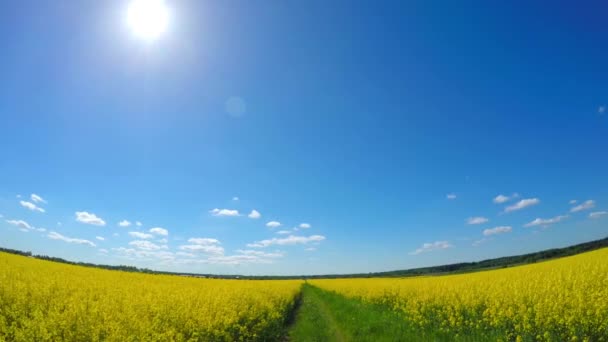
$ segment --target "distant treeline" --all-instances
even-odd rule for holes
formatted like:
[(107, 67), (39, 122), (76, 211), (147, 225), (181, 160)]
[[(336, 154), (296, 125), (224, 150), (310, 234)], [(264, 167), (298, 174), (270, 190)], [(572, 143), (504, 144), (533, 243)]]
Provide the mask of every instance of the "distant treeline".
[(181, 273), (159, 271), (123, 265), (104, 265), (70, 261), (60, 258), (43, 255), (37, 255), (27, 252), (0, 247), (0, 252), (15, 254), (45, 260), (81, 266), (120, 271), (185, 276), (196, 277), (230, 279), (258, 279), (262, 280), (279, 279), (311, 279), (334, 278), (361, 278), (384, 277), (402, 277), (470, 272), (515, 266), (543, 261), (556, 258), (569, 256), (602, 248), (608, 247), (608, 237), (602, 239), (562, 248), (551, 249), (522, 255), (504, 257), (480, 261), (411, 269), (382, 272), (351, 274), (338, 274), (303, 276), (254, 276)]

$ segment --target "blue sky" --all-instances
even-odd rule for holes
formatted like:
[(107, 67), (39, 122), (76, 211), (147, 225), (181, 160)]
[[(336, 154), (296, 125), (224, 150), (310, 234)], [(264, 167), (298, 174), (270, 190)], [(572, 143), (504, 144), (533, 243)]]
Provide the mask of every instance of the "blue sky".
[(138, 39), (125, 23), (127, 1), (23, 1), (0, 4), (0, 154), (0, 246), (95, 263), (126, 264), (165, 270), (213, 273), (272, 274), (341, 273), (379, 271), (474, 260), (529, 252), (608, 236), (608, 157), (608, 84), (606, 3), (516, 2), (493, 4), (486, 2), (451, 3), (427, 1), (373, 3), (342, 1), (165, 1), (171, 12), (167, 30), (155, 40)]

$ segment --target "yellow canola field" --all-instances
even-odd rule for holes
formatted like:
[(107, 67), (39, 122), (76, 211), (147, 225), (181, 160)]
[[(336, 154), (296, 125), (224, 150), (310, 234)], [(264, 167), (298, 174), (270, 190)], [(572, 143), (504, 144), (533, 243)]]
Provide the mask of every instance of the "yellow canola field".
[(89, 341), (235, 341), (275, 340), (282, 336), (285, 320), (292, 309), (301, 286), (301, 281), (266, 281), (199, 279), (174, 276), (152, 275), (95, 269), (44, 261), (0, 252), (0, 341), (56, 341), (60, 340)]
[(497, 270), (457, 275), (408, 278), (400, 278), (315, 280), (310, 283), (326, 290), (334, 291), (349, 297), (386, 306), (402, 314), (406, 320), (422, 331), (444, 332), (448, 336), (459, 337), (474, 336), (483, 337), (493, 336), (495, 340), (536, 341), (608, 341), (608, 248), (547, 262)]

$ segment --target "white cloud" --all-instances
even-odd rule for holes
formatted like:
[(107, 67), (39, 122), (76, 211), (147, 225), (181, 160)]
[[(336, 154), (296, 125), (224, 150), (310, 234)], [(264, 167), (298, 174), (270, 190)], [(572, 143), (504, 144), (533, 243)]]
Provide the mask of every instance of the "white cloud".
[(608, 214), (608, 212), (606, 211), (600, 211), (596, 212), (592, 212), (589, 214), (589, 218), (594, 219), (598, 219), (603, 216)]
[(45, 228), (35, 228), (36, 231), (41, 232), (45, 232), (48, 230)]
[(494, 198), (493, 201), (494, 203), (501, 204), (507, 202), (510, 198), (510, 197), (500, 194)]
[(451, 200), (453, 200), (457, 198), (456, 194), (452, 193), (446, 195), (446, 199)]
[(109, 252), (107, 249), (102, 248), (98, 250), (100, 251), (98, 252), (106, 254)]
[(220, 255), (224, 255), (224, 248), (216, 244), (208, 245), (193, 244), (191, 245), (183, 245), (179, 246), (179, 249), (183, 251), (192, 252), (196, 252), (210, 255), (214, 255), (218, 256)]
[(587, 200), (581, 204), (570, 209), (572, 210), (569, 211), (573, 212), (577, 212), (590, 209), (595, 207), (595, 202), (592, 200)]
[(247, 245), (247, 247), (260, 248), (264, 248), (273, 245), (285, 245), (306, 244), (312, 242), (319, 242), (325, 240), (325, 236), (319, 235), (314, 235), (306, 237), (307, 236), (299, 236), (291, 235), (285, 238), (275, 238), (264, 240), (258, 241)]
[(300, 229), (307, 229), (311, 228), (311, 225), (308, 223), (301, 223), (299, 226)]
[(92, 213), (89, 213), (85, 211), (81, 211), (83, 212), (77, 212), (75, 213), (76, 217), (76, 220), (83, 223), (88, 224), (99, 226), (105, 226), (106, 222), (104, 220)]
[(189, 243), (201, 245), (209, 245), (220, 244), (220, 241), (216, 239), (212, 238), (192, 238), (188, 239), (188, 241)]
[(149, 241), (143, 240), (136, 240), (129, 242), (129, 246), (130, 245), (142, 250), (150, 250), (148, 251), (164, 249), (163, 248), (163, 246), (160, 246), (153, 243)]
[(164, 244), (168, 243), (168, 239), (164, 238), (157, 240), (157, 242)]
[(490, 220), (484, 217), (471, 217), (467, 219), (467, 223), (471, 225), (481, 224), (485, 223), (489, 221)]
[(606, 109), (606, 106), (604, 105), (600, 106), (598, 108), (598, 113), (602, 114), (605, 113)]
[(418, 255), (418, 254), (430, 252), (438, 250), (447, 249), (453, 247), (448, 241), (435, 241), (437, 242), (429, 243), (424, 243), (421, 247), (410, 253), (408, 254), (413, 255)]
[(21, 200), (20, 203), (20, 205), (30, 210), (39, 212), (44, 213), (45, 211), (44, 209), (37, 206), (33, 203)]
[(536, 218), (536, 219), (524, 225), (524, 227), (543, 226), (547, 226), (552, 224), (557, 223), (569, 217), (567, 216), (569, 215), (561, 215), (548, 219)]
[(506, 207), (504, 211), (507, 213), (510, 212), (523, 209), (530, 206), (537, 205), (541, 201), (537, 198), (532, 198), (530, 199), (523, 199), (514, 204), (510, 206)]
[(96, 245), (92, 242), (88, 240), (76, 238), (72, 238), (64, 236), (54, 231), (52, 231), (46, 236), (51, 239), (63, 241), (69, 243), (79, 244), (83, 245), (87, 245), (91, 247), (96, 247)]
[(282, 225), (281, 224), (281, 223), (277, 221), (271, 221), (267, 223), (266, 222), (266, 226), (270, 228), (276, 228)]
[(150, 228), (149, 232), (156, 235), (164, 236), (168, 236), (169, 233), (168, 230), (160, 227)]
[(239, 201), (239, 197), (236, 197), (236, 196), (231, 199), (234, 201)]
[(31, 194), (31, 196), (30, 197), (33, 202), (38, 203), (48, 203), (42, 197), (36, 194)]
[(577, 200), (573, 199), (574, 200), (570, 200), (569, 203), (569, 204), (573, 205), (577, 203)]
[(96, 239), (101, 241), (105, 241), (105, 238), (100, 236), (96, 236)]
[(150, 239), (154, 237), (152, 234), (143, 233), (143, 232), (132, 231), (128, 233), (131, 236), (140, 239)]
[(512, 227), (510, 226), (500, 226), (493, 228), (484, 230), (483, 233), (484, 236), (488, 236), (506, 233), (508, 233), (512, 231)]
[(282, 230), (275, 232), (280, 235), (286, 235), (291, 233), (291, 231), (287, 230)]
[(123, 220), (118, 223), (118, 225), (121, 227), (127, 227), (131, 226), (132, 223), (130, 221), (126, 220)]
[(113, 233), (112, 236), (115, 237), (119, 237), (119, 234), (117, 233)]
[(209, 211), (213, 216), (240, 216), (238, 210), (232, 209), (220, 209), (216, 208)]
[(248, 216), (249, 218), (256, 219), (260, 218), (261, 216), (260, 211), (259, 213), (256, 209), (252, 210)]
[(6, 222), (12, 225), (19, 227), (20, 229), (27, 230), (32, 230), (35, 228), (26, 222), (27, 221), (21, 220), (6, 220)]
[(139, 221), (136, 221), (135, 225), (136, 223), (136, 226), (141, 227), (142, 225), (143, 224)]

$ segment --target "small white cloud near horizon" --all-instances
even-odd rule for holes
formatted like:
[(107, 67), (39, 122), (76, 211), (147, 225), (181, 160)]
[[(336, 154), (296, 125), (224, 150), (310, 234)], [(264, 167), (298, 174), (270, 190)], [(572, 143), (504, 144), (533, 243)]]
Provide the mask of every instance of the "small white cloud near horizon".
[(498, 226), (498, 227), (487, 229), (484, 230), (483, 233), (484, 236), (488, 236), (500, 234), (508, 233), (512, 231), (512, 227), (510, 226)]
[(42, 203), (46, 204), (48, 202), (40, 196), (36, 194), (31, 194), (30, 197), (31, 200), (36, 203)]
[(509, 201), (513, 199), (519, 198), (521, 196), (517, 193), (514, 193), (510, 196), (509, 196), (501, 194), (497, 195), (493, 200), (493, 203), (497, 204), (501, 204)]
[(71, 238), (60, 234), (54, 231), (52, 231), (46, 236), (50, 239), (55, 240), (65, 241), (64, 242), (76, 244), (87, 245), (91, 247), (96, 247), (96, 244), (88, 240), (77, 238)]
[(33, 203), (21, 200), (19, 203), (23, 207), (33, 211), (37, 211), (43, 213), (45, 213), (45, 209), (39, 207)]
[(224, 256), (224, 248), (220, 246), (221, 244), (219, 240), (212, 238), (192, 238), (188, 239), (189, 245), (182, 245), (177, 248), (182, 251), (191, 252), (196, 252), (205, 254), (209, 255), (220, 256)]
[(433, 251), (447, 249), (453, 247), (448, 241), (438, 241), (430, 243), (425, 243), (419, 248), (414, 251), (409, 253), (411, 255), (416, 255), (424, 253), (432, 252)]
[(129, 245), (133, 246), (139, 249), (144, 250), (150, 251), (164, 249), (163, 246), (160, 246), (146, 240), (135, 240), (130, 242), (129, 241)]
[(587, 200), (579, 205), (572, 208), (571, 208), (570, 212), (577, 212), (590, 209), (595, 207), (595, 201), (591, 200)]
[(126, 219), (121, 221), (117, 224), (121, 227), (127, 227), (131, 226), (132, 223)]
[(34, 228), (34, 227), (30, 225), (30, 224), (23, 220), (6, 220), (6, 222), (19, 228), (23, 230), (33, 230)]
[(596, 212), (592, 212), (589, 214), (589, 218), (594, 219), (598, 219), (605, 215), (607, 215), (608, 213), (607, 211), (600, 211)]
[(152, 239), (154, 236), (151, 234), (144, 233), (142, 232), (132, 231), (128, 233), (131, 237), (134, 237), (140, 239)]
[(487, 222), (490, 220), (484, 217), (471, 217), (467, 219), (467, 224), (472, 225), (482, 224)]
[(209, 211), (213, 216), (224, 217), (231, 217), (240, 216), (238, 210), (234, 209), (222, 209), (216, 208)]
[(298, 227), (301, 229), (307, 229), (311, 228), (311, 225), (308, 223), (301, 223)]
[(270, 221), (266, 223), (266, 226), (272, 229), (280, 227), (282, 224), (280, 222), (276, 221)]
[(100, 236), (96, 236), (96, 239), (100, 241), (105, 241), (105, 238)]
[(504, 212), (507, 213), (523, 209), (527, 207), (533, 206), (539, 204), (540, 200), (537, 198), (532, 198), (528, 199), (523, 199), (512, 205), (505, 208)]
[(168, 230), (161, 227), (150, 228), (149, 232), (156, 235), (164, 236), (168, 236)]
[(524, 227), (545, 226), (545, 227), (555, 223), (557, 223), (569, 217), (568, 215), (561, 215), (548, 219), (536, 218), (536, 219), (524, 225)]
[(264, 248), (268, 247), (272, 245), (287, 245), (306, 244), (312, 242), (320, 242), (326, 239), (326, 237), (321, 235), (300, 236), (291, 235), (285, 238), (275, 238), (264, 240), (258, 241), (253, 243), (247, 244), (247, 247), (254, 248)]
[(276, 234), (282, 235), (286, 235), (291, 233), (291, 231), (287, 230), (279, 230), (281, 231), (277, 231)]
[(89, 213), (85, 211), (81, 211), (83, 212), (75, 212), (76, 220), (76, 221), (87, 224), (99, 226), (104, 226), (107, 224), (104, 220), (92, 213)]
[(446, 199), (451, 200), (455, 200), (457, 197), (458, 196), (454, 193), (450, 193), (446, 195)]
[(254, 219), (259, 219), (261, 216), (260, 212), (256, 211), (258, 210), (253, 209), (248, 215), (249, 218)]

